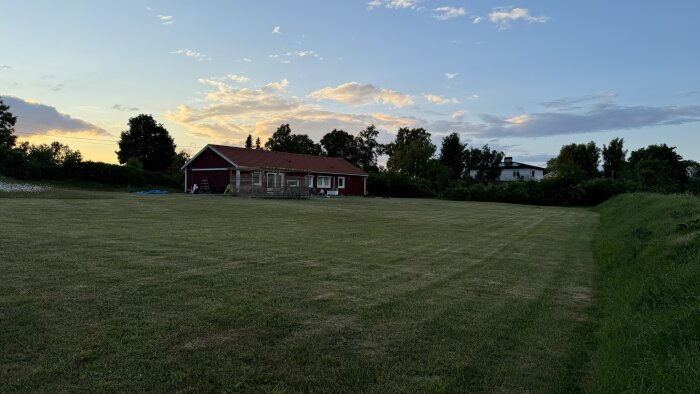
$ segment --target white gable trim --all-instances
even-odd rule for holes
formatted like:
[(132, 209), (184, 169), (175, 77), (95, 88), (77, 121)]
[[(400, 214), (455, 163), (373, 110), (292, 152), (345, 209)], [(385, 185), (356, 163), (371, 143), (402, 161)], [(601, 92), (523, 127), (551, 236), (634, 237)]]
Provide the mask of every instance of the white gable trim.
[(183, 171), (198, 157), (204, 152), (208, 149), (210, 149), (215, 153), (235, 167), (238, 167), (238, 165), (225, 156), (208, 144), (203, 148), (181, 167), (181, 171)]

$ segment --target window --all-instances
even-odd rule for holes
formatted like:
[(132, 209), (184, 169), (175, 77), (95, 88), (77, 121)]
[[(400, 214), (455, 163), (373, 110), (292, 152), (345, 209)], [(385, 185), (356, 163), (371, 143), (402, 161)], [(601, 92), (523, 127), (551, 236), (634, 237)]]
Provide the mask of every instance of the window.
[(331, 177), (329, 176), (318, 176), (317, 181), (317, 187), (320, 188), (330, 188), (331, 186)]
[(299, 180), (287, 180), (287, 186), (289, 187), (293, 187), (298, 188), (299, 186)]
[(312, 175), (307, 175), (306, 177), (306, 181), (307, 187), (311, 188), (315, 187), (313, 186), (313, 182), (314, 176)]
[(257, 186), (261, 186), (262, 184), (262, 173), (258, 171), (254, 171), (256, 172), (252, 172), (252, 181), (253, 185)]
[(337, 188), (340, 189), (344, 189), (345, 187), (345, 177), (338, 177), (337, 180)]
[(531, 176), (534, 177), (535, 177), (535, 170), (532, 170), (531, 172)]

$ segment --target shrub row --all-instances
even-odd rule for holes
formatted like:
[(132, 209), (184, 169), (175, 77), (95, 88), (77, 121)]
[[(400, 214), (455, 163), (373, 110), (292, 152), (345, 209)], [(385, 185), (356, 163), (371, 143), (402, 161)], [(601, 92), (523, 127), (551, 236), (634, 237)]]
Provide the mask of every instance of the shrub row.
[(391, 197), (404, 197), (408, 198), (427, 197), (433, 197), (434, 195), (429, 183), (425, 180), (408, 176), (393, 172), (387, 172), (383, 173), (371, 173), (368, 178), (367, 185), (369, 194), (374, 196)]
[(615, 195), (635, 190), (636, 186), (627, 181), (607, 178), (599, 178), (590, 180), (577, 184), (572, 184), (563, 180), (554, 178), (535, 181), (484, 184), (478, 183), (450, 188), (444, 193), (444, 197), (451, 200), (468, 201), (484, 201), (544, 205), (596, 205)]

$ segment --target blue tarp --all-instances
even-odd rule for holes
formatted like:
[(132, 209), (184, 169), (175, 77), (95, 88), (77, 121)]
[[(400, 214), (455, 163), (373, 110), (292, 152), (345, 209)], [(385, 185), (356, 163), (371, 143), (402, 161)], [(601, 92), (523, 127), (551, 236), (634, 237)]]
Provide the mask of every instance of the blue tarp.
[(136, 194), (142, 195), (151, 194), (156, 194), (160, 195), (165, 194), (169, 194), (169, 192), (155, 189), (153, 190), (136, 192)]

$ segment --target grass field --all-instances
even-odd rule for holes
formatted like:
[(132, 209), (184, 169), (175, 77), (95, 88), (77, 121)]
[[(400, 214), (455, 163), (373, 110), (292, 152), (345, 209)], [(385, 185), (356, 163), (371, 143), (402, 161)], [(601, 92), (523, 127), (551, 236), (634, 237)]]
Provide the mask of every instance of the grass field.
[(353, 199), (290, 201), (253, 200), (216, 196), (140, 196), (118, 193), (51, 191), (39, 196), (0, 198), (0, 391), (118, 391), (199, 392), (204, 391), (295, 392), (299, 391), (432, 392), (476, 391), (495, 392), (572, 392), (588, 380), (594, 318), (592, 291), (596, 274), (591, 245), (599, 215), (585, 209), (400, 199)]

